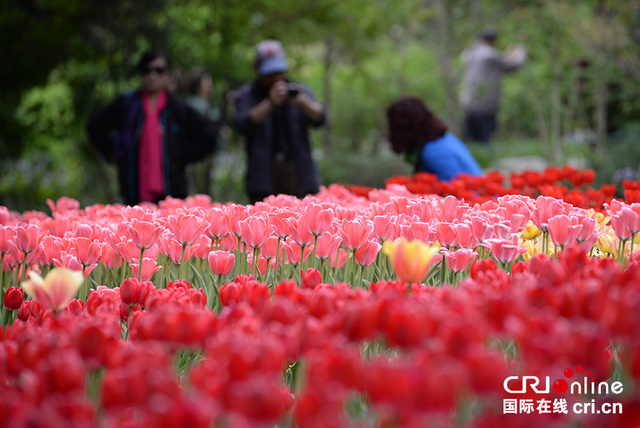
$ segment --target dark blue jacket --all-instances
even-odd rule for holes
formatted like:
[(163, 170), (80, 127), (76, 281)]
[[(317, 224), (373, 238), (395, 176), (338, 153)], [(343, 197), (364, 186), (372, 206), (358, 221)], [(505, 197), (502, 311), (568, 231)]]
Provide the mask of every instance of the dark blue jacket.
[[(258, 87), (259, 83), (255, 81), (243, 86), (236, 91), (235, 107), (236, 111), (234, 121), (236, 127), (246, 137), (247, 153), (248, 157), (245, 186), (248, 193), (267, 194), (273, 194), (272, 172), (274, 152), (273, 147), (273, 129), (276, 125), (272, 116), (268, 116), (262, 123), (256, 124), (249, 118), (249, 110), (259, 103), (264, 99), (264, 91)], [(301, 109), (292, 105), (285, 104), (288, 129), (279, 132), (289, 132), (293, 160), (300, 178), (301, 190), (305, 193), (316, 193), (319, 189), (320, 182), (316, 165), (313, 159), (310, 139), (308, 130), (310, 126), (316, 127), (325, 123), (325, 114), (316, 122), (311, 122), (303, 113)], [(312, 92), (305, 86), (305, 92), (314, 99)]]
[[(94, 115), (88, 122), (87, 131), (91, 140), (106, 159), (117, 164), (121, 194), (125, 203), (131, 205), (139, 203), (138, 190), (138, 157), (140, 134), (144, 118), (140, 91), (131, 91), (117, 98), (105, 108)], [(214, 150), (216, 143), (216, 125), (206, 120), (195, 110), (189, 106), (181, 99), (171, 94), (167, 94), (167, 104), (160, 114), (161, 123), (163, 127), (163, 164), (165, 196), (184, 198), (189, 194), (185, 169), (186, 165), (199, 160)]]

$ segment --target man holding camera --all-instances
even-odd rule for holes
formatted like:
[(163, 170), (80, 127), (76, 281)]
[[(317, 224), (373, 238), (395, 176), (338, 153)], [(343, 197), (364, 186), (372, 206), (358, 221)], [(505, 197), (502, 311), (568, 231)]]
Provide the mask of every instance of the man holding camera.
[(320, 181), (315, 163), (312, 157), (308, 128), (322, 125), (326, 119), (324, 107), (314, 99), (312, 92), (302, 83), (289, 81), (285, 76), (288, 66), (285, 50), (278, 40), (264, 40), (257, 45), (254, 67), (257, 77), (254, 81), (243, 86), (236, 91), (235, 100), (235, 124), (238, 130), (246, 136), (247, 154), (246, 190), (252, 203), (260, 201), (269, 195), (288, 194), (301, 198), (308, 194), (316, 193), (319, 189)]

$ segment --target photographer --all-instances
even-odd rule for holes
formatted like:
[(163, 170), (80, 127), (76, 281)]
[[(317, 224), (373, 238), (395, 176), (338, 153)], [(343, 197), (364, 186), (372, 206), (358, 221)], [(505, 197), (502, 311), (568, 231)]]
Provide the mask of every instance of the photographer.
[(260, 201), (269, 195), (288, 194), (301, 198), (308, 194), (318, 192), (320, 183), (317, 168), (312, 156), (308, 128), (322, 125), (325, 121), (325, 111), (323, 106), (315, 100), (311, 91), (302, 83), (289, 81), (284, 74), (288, 69), (285, 50), (278, 40), (266, 40), (256, 45), (256, 56), (254, 67), (257, 76), (256, 80), (243, 86), (236, 91), (235, 105), (236, 109), (235, 124), (238, 130), (246, 136), (247, 152), (247, 161), (246, 190), (252, 203)]

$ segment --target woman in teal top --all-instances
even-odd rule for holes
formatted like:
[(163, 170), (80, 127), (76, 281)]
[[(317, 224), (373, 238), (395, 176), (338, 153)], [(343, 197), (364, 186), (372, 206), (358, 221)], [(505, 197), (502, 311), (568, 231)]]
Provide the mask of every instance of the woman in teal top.
[(387, 113), (389, 128), (389, 140), (394, 151), (398, 153), (416, 156), (416, 172), (420, 171), (436, 174), (440, 180), (447, 181), (462, 173), (478, 176), (483, 175), (483, 171), (463, 142), (447, 130), (446, 125), (428, 109), (420, 99), (413, 97), (402, 97), (389, 106)]

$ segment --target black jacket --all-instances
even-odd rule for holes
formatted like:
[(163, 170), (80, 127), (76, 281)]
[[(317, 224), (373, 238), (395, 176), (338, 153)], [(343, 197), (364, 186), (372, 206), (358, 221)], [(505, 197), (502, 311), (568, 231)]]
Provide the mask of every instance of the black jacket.
[[(270, 115), (260, 124), (253, 123), (249, 116), (249, 111), (266, 97), (266, 89), (261, 88), (258, 82), (254, 81), (243, 86), (236, 91), (236, 114), (234, 120), (235, 125), (240, 132), (246, 136), (247, 152), (248, 158), (246, 184), (246, 188), (249, 193), (268, 194), (273, 193), (272, 172), (272, 160), (274, 156), (273, 139), (275, 127), (281, 126), (274, 121), (274, 115)], [(300, 108), (285, 103), (286, 129), (279, 128), (278, 132), (288, 132), (292, 151), (291, 155), (300, 178), (301, 190), (305, 193), (317, 193), (320, 183), (316, 164), (312, 156), (312, 149), (309, 134), (309, 128), (319, 126), (325, 123), (326, 117), (325, 111), (317, 122), (313, 122), (306, 118)], [(311, 91), (305, 87), (305, 91), (311, 98), (315, 99)]]
[[(87, 131), (91, 140), (106, 159), (117, 164), (121, 194), (126, 204), (133, 205), (139, 203), (138, 188), (138, 157), (140, 133), (144, 119), (144, 112), (142, 106), (141, 91), (129, 92), (120, 96), (90, 119), (87, 125)], [(186, 165), (199, 160), (214, 150), (216, 143), (216, 125), (204, 118), (195, 110), (178, 97), (168, 93), (166, 106), (159, 115), (164, 131), (163, 136), (163, 163), (165, 196), (184, 198), (189, 194), (185, 169)]]

